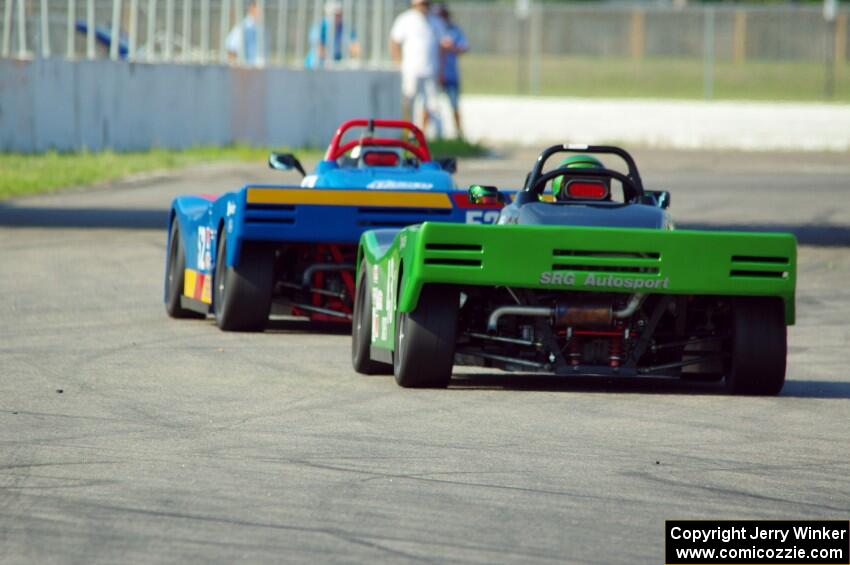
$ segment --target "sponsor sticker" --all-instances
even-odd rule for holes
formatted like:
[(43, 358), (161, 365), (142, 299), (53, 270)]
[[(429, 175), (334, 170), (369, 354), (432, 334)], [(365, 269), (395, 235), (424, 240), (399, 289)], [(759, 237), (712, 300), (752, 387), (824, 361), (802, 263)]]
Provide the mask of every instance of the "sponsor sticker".
[(373, 303), (377, 311), (381, 312), (385, 310), (384, 301), (384, 294), (380, 289), (376, 288), (373, 291)]
[(380, 325), (380, 317), (377, 312), (376, 307), (375, 309), (373, 305), (372, 322), (371, 341), (374, 342), (378, 340), (379, 331)]
[(386, 302), (386, 310), (388, 315), (392, 315), (394, 311), (395, 293), (395, 275), (394, 258), (390, 258), (388, 264), (387, 271), (386, 294), (387, 297)]
[(408, 190), (425, 190), (433, 188), (433, 183), (410, 181), (386, 180), (376, 180), (366, 185), (366, 189), (373, 189), (380, 190), (385, 189)]
[(198, 270), (203, 271), (210, 270), (212, 261), (211, 244), (213, 240), (213, 230), (208, 227), (202, 227), (198, 229), (197, 246), (197, 262)]
[(579, 274), (573, 272), (545, 271), (539, 275), (539, 284), (553, 286), (564, 286), (573, 287), (580, 286), (613, 289), (646, 290), (657, 289), (668, 289), (670, 284), (669, 277), (654, 279), (597, 274), (593, 273)]

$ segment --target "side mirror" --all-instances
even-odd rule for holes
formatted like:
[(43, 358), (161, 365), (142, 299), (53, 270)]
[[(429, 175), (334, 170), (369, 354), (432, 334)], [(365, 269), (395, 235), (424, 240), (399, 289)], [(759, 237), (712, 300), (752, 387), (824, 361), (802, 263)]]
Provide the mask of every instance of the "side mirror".
[(455, 174), (457, 171), (457, 158), (444, 158), (442, 159), (438, 159), (437, 162), (441, 169), (451, 174)]
[(471, 203), (476, 204), (494, 204), (503, 203), (505, 200), (505, 196), (498, 191), (497, 187), (480, 185), (472, 185), (468, 190), (468, 198)]
[(296, 170), (302, 174), (302, 176), (306, 176), (306, 172), (298, 159), (293, 154), (283, 153), (276, 153), (274, 152), (270, 154), (268, 162), (270, 168), (277, 170)]
[(671, 203), (671, 194), (667, 191), (646, 191), (644, 197), (644, 203), (655, 206), (662, 209), (668, 209)]

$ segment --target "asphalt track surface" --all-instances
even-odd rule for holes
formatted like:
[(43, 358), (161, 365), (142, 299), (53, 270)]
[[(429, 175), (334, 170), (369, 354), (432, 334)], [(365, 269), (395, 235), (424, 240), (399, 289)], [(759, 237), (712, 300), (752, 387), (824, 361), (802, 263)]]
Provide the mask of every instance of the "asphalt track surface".
[[(402, 390), (388, 377), (360, 377), (350, 369), (348, 335), (290, 320), (274, 320), (264, 334), (223, 334), (209, 321), (168, 320), (161, 301), (166, 211), (171, 196), (189, 192), (218, 192), (245, 182), (282, 178), (259, 165), (219, 165), (0, 203), (0, 563), (479, 562), (662, 563), (665, 518), (847, 519), (850, 512), (850, 369), (850, 162), (845, 155), (738, 155), (646, 152), (638, 153), (649, 186), (673, 191), (673, 209), (680, 224), (742, 229), (780, 228), (795, 231), (800, 241), (798, 324), (790, 330), (789, 379), (779, 398), (724, 397), (715, 385), (686, 385), (662, 380), (618, 381), (550, 378), (458, 371), (449, 390)], [(502, 160), (462, 161), (459, 180), (518, 185), (533, 155), (522, 153)]]

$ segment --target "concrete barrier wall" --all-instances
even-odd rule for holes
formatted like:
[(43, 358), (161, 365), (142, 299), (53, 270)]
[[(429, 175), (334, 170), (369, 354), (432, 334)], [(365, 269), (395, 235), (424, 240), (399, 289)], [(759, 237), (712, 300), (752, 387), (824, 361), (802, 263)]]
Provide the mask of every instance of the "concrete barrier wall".
[(470, 139), (498, 144), (539, 145), (565, 142), (594, 144), (609, 142), (671, 148), (722, 148), (748, 150), (797, 150), (850, 151), (850, 105), (838, 104), (720, 101), (632, 100), (513, 97), (497, 96), (464, 96), (462, 108), (466, 134)]
[(400, 117), (400, 79), (395, 72), (369, 70), (312, 71), (283, 69), (252, 69), (213, 65), (137, 64), (104, 60), (85, 61), (47, 60), (20, 61), (0, 59), (0, 150), (27, 152), (88, 149), (142, 150), (154, 146), (172, 148), (240, 142), (255, 145), (280, 146), (324, 145), (340, 122), (353, 117)]

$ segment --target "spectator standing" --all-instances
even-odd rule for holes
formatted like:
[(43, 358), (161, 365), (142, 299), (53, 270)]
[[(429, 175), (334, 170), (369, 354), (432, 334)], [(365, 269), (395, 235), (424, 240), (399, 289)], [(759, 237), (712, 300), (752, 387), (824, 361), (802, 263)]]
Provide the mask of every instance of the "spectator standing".
[(458, 56), (467, 52), (469, 48), (465, 34), (461, 28), (451, 20), (451, 14), (446, 4), (438, 4), (435, 8), (435, 12), (442, 22), (443, 34), (441, 41), (441, 61), (439, 82), (450, 103), (454, 117), (457, 136), (463, 138), (463, 133), (459, 107), (460, 85), (460, 73), (458, 63)]
[(437, 93), (437, 82), (440, 65), (440, 40), (442, 36), (442, 27), (439, 19), (430, 13), (430, 2), (426, 0), (411, 0), (411, 8), (399, 15), (394, 22), (390, 34), (390, 49), (393, 59), (401, 66), (403, 104), (404, 118), (409, 119), (412, 115), (417, 103), (421, 104), (423, 111), (422, 120), (415, 120), (426, 130), (430, 119), (439, 119), (436, 109)]
[[(328, 59), (329, 42), (334, 47), (333, 60), (338, 61), (342, 60), (344, 47), (343, 42), (345, 32), (343, 18), (343, 9), (341, 3), (337, 0), (330, 0), (325, 5), (325, 17), (311, 29), (309, 39), (311, 47), (305, 61), (305, 67), (310, 68), (321, 68)], [(354, 30), (349, 33), (349, 56), (355, 58), (359, 56), (360, 49)], [(333, 29), (333, 42), (331, 42), (331, 29)]]
[(259, 66), (265, 62), (266, 52), (265, 45), (261, 50), (258, 44), (258, 29), (262, 24), (257, 0), (251, 0), (248, 4), (245, 18), (230, 31), (226, 38), (225, 45), (230, 61), (237, 61), (241, 49), (246, 64)]

